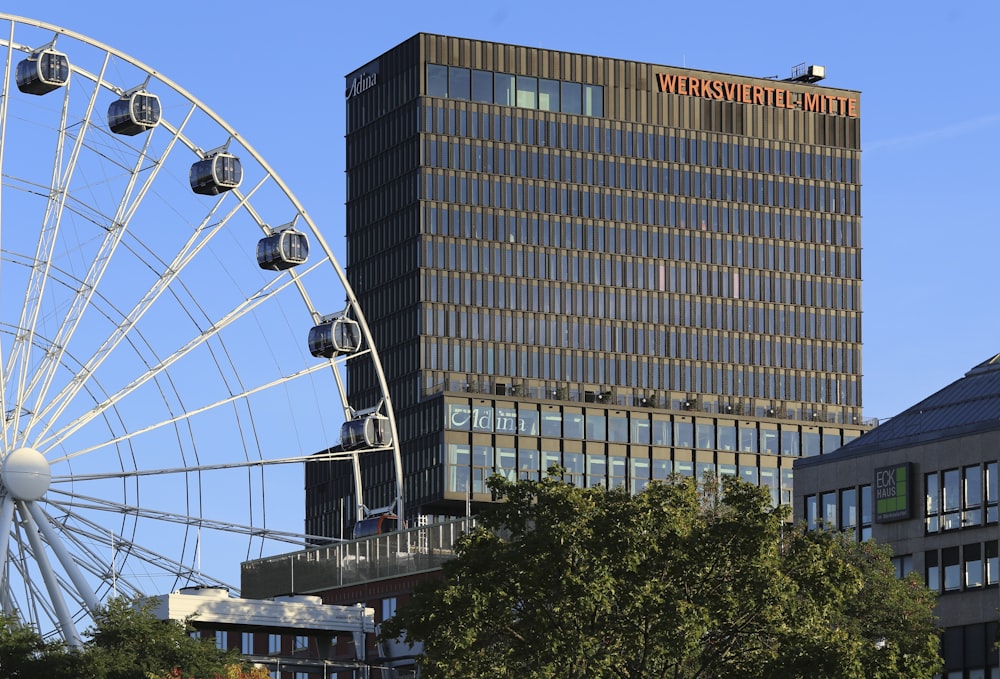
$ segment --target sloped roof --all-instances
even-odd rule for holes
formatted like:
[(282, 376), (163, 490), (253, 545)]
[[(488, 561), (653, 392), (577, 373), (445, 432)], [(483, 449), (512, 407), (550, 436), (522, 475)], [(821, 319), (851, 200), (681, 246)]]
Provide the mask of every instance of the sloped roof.
[(1000, 429), (1000, 354), (997, 354), (968, 371), (963, 377), (847, 444), (830, 455), (800, 460), (796, 463), (808, 464), (909, 446), (984, 431)]

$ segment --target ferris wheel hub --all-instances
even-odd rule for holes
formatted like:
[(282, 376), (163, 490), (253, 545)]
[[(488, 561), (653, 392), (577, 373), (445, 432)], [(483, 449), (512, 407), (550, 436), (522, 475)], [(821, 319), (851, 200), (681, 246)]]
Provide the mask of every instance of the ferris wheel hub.
[(0, 480), (9, 495), (15, 499), (25, 501), (33, 501), (41, 499), (49, 487), (51, 480), (51, 469), (49, 463), (41, 453), (31, 448), (22, 447), (14, 450), (6, 457), (0, 470)]

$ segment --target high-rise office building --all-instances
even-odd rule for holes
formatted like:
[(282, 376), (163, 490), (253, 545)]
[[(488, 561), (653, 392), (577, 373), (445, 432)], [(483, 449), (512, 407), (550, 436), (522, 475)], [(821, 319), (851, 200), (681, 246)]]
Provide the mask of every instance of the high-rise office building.
[[(823, 67), (803, 65), (782, 81), (419, 33), (346, 76), (348, 276), (367, 316), (387, 374), (401, 438), (407, 516), (461, 514), (491, 498), (484, 481), (492, 474), (534, 479), (556, 464), (574, 484), (642, 487), (671, 474), (733, 474), (771, 489), (774, 502), (790, 502), (793, 459), (830, 452), (861, 433), (860, 93), (821, 86)], [(307, 469), (307, 531), (340, 537), (354, 521), (350, 465), (317, 461)], [(392, 461), (375, 454), (362, 458), (367, 506), (391, 505), (394, 489)], [(379, 393), (373, 375), (358, 367), (348, 375), (353, 404), (374, 401)]]

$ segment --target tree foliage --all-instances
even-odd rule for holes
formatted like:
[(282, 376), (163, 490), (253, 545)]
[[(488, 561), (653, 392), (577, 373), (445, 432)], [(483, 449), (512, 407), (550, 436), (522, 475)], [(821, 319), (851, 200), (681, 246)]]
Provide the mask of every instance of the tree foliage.
[(0, 677), (11, 679), (46, 677), (53, 679), (69, 678), (106, 679), (256, 679), (268, 676), (267, 672), (254, 671), (245, 665), (237, 652), (218, 649), (213, 640), (191, 637), (188, 622), (159, 620), (152, 614), (152, 602), (147, 599), (116, 598), (109, 601), (94, 617), (94, 626), (85, 633), (86, 641), (80, 649), (70, 649), (60, 641), (46, 641), (34, 629), (20, 624), (13, 617), (0, 617)]
[(635, 497), (621, 490), (580, 489), (559, 481), (557, 469), (544, 480), (511, 482), (495, 476), (489, 485), (502, 500), (482, 514), (477, 527), (456, 542), (456, 558), (444, 564), (442, 580), (427, 584), (382, 627), (382, 636), (423, 643), (423, 676), (442, 679), (519, 677), (572, 679), (578, 677), (741, 679), (931, 677), (940, 663), (931, 592), (916, 579), (897, 580), (886, 550), (872, 543), (859, 544), (836, 533), (806, 531), (787, 522), (787, 507), (772, 508), (766, 491), (727, 477), (721, 487), (687, 480), (653, 484)]

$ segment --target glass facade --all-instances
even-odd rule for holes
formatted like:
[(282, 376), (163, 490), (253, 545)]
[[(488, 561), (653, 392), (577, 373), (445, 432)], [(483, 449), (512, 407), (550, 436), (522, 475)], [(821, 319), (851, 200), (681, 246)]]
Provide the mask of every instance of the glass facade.
[[(466, 511), (459, 498), (487, 501), (484, 482), (493, 473), (532, 479), (557, 462), (578, 485), (624, 486), (634, 491), (671, 474), (733, 474), (769, 489), (775, 502), (791, 502), (791, 458), (829, 453), (867, 429), (861, 418), (860, 133), (856, 93), (791, 82), (781, 84), (783, 106), (761, 95), (774, 81), (724, 76), (750, 94), (743, 101), (693, 94), (694, 71), (420, 33), (364, 67), (378, 74), (378, 84), (347, 98), (348, 276), (365, 312), (387, 373), (402, 442), (407, 506), (431, 515)], [(366, 461), (366, 496), (391, 499), (391, 480), (375, 458)], [(377, 398), (374, 377), (353, 366), (347, 380), (354, 404)], [(821, 94), (854, 102), (843, 112), (816, 108)], [(316, 502), (332, 508), (350, 490), (347, 482)], [(676, 77), (690, 78), (691, 92), (665, 86)]]

